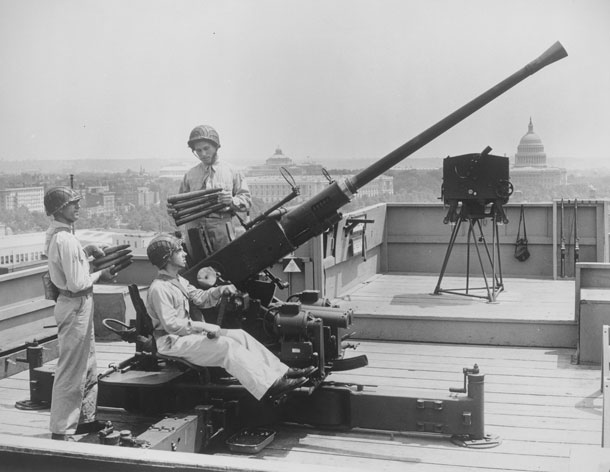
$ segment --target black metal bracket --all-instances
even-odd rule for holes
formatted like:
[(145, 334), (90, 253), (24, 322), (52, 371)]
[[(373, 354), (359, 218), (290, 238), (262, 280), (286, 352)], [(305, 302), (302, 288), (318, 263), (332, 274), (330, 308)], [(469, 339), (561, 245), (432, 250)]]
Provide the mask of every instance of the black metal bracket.
[(276, 286), (278, 289), (282, 290), (287, 289), (289, 285), (288, 282), (283, 281), (280, 279), (274, 276), (269, 270), (265, 269), (263, 272)]
[(353, 218), (347, 218), (343, 229), (344, 231), (344, 236), (348, 236), (358, 224), (363, 224), (365, 227), (367, 223), (373, 223), (376, 221), (374, 220), (364, 218), (355, 217)]

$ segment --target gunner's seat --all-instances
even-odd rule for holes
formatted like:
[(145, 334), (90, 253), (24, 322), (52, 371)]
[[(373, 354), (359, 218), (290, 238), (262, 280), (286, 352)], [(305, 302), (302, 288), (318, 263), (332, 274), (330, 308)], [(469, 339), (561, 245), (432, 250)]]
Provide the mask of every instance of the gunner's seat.
[(153, 334), (154, 330), (152, 321), (147, 311), (136, 284), (132, 284), (128, 286), (130, 297), (136, 313), (135, 324), (131, 326), (112, 318), (104, 319), (103, 323), (105, 327), (120, 336), (122, 340), (136, 344), (136, 355), (140, 357), (139, 365), (143, 370), (154, 371), (160, 370), (160, 361), (175, 365), (182, 370), (196, 372), (202, 384), (210, 383), (212, 377), (216, 380), (229, 376), (224, 369), (217, 367), (207, 367), (194, 364), (180, 357), (169, 356), (158, 353), (155, 339)]

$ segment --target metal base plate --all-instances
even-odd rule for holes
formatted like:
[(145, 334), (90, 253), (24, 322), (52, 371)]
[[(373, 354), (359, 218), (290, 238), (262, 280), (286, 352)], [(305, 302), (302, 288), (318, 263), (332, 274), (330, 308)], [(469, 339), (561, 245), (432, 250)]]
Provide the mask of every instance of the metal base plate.
[(275, 431), (270, 429), (258, 428), (245, 428), (240, 431), (229, 438), (226, 443), (231, 451), (236, 452), (250, 454), (259, 452), (272, 442), (275, 436)]
[(483, 449), (492, 448), (500, 445), (502, 441), (500, 437), (496, 435), (486, 434), (484, 438), (480, 439), (472, 439), (468, 436), (460, 436), (456, 435), (451, 437), (451, 442), (459, 446), (468, 448), (479, 449)]
[(50, 408), (50, 403), (46, 402), (36, 402), (29, 400), (22, 400), (15, 403), (15, 408), (22, 410), (41, 410)]

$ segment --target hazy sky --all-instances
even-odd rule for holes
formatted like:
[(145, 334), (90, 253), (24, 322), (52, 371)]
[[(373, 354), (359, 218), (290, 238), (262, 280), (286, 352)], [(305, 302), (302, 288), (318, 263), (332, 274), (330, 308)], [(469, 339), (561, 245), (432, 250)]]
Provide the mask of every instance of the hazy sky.
[(211, 124), (220, 132), (223, 159), (242, 165), (261, 163), (279, 147), (296, 161), (314, 160), (382, 157), (536, 58), (556, 41), (561, 41), (570, 56), (539, 71), (413, 155), (413, 157), (442, 157), (480, 151), (489, 144), (495, 154), (512, 156), (532, 117), (536, 133), (542, 138), (548, 157), (572, 157), (600, 165), (610, 164), (610, 0), (0, 0), (0, 170), (2, 160), (100, 158), (165, 158), (195, 162), (186, 145), (189, 132), (196, 124)]

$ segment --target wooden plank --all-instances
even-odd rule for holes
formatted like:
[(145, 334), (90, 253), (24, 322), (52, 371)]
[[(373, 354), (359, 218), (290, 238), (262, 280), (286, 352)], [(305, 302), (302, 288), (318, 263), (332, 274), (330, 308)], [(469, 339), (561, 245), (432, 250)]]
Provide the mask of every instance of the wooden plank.
[[(600, 375), (599, 366), (586, 366), (582, 369), (573, 369), (568, 366), (557, 370), (548, 370), (549, 364), (542, 361), (536, 361), (528, 362), (524, 360), (520, 361), (485, 359), (483, 365), (479, 365), (480, 371), (489, 381), (489, 376), (497, 377), (511, 376), (525, 378), (542, 378), (559, 379), (568, 378), (588, 380), (599, 379)], [(471, 366), (482, 358), (478, 357), (465, 359), (451, 358), (444, 363), (434, 362), (438, 360), (432, 356), (412, 356), (396, 359), (400, 357), (389, 354), (373, 355), (366, 353), (369, 362), (368, 367), (378, 369), (403, 369), (409, 371), (429, 371), (434, 372), (438, 371), (461, 372), (464, 367)]]
[(559, 359), (569, 360), (574, 351), (573, 349), (555, 349), (524, 347), (478, 345), (463, 345), (432, 343), (408, 342), (401, 343), (382, 341), (370, 341), (362, 340), (357, 343), (362, 347), (358, 349), (377, 353), (388, 352), (398, 355), (403, 354), (431, 355), (438, 358), (445, 356), (450, 358), (454, 356), (463, 357), (485, 357), (485, 359), (544, 360), (552, 364)]
[[(435, 466), (450, 467), (454, 470), (472, 470), (473, 465), (484, 470), (520, 470), (524, 471), (543, 470), (557, 470), (566, 459), (564, 453), (558, 456), (548, 455), (510, 455), (501, 453), (501, 446), (492, 450), (472, 450), (452, 445), (447, 439), (430, 440), (426, 447), (422, 447), (423, 438), (415, 436), (403, 436), (399, 439), (389, 440), (385, 438), (367, 438), (348, 433), (341, 436), (321, 435), (314, 432), (299, 436), (279, 434), (277, 439), (265, 452), (266, 461), (270, 456), (300, 457), (304, 461), (312, 461), (311, 455), (315, 455), (321, 463), (325, 456), (332, 455), (345, 467), (364, 467), (385, 470), (400, 470), (400, 467), (419, 466)], [(502, 461), (498, 460), (498, 455), (502, 455)]]
[[(381, 390), (403, 395), (423, 392), (424, 397), (448, 397), (448, 387), (461, 386), (463, 378), (461, 368), (477, 362), (487, 367), (485, 391), (486, 432), (500, 435), (503, 442), (499, 447), (483, 451), (465, 450), (450, 443), (446, 438), (353, 431), (345, 432), (324, 432), (309, 428), (279, 428), (282, 432), (273, 444), (256, 457), (291, 468), (295, 461), (315, 465), (340, 464), (344, 467), (396, 471), (413, 470), (429, 472), (445, 471), (462, 472), (468, 471), (531, 470), (554, 471), (567, 468), (570, 445), (597, 445), (601, 439), (601, 400), (598, 369), (570, 364), (572, 350), (446, 345), (418, 343), (394, 343), (362, 341), (354, 354), (368, 353), (371, 362), (369, 366), (355, 371), (333, 374), (329, 379), (386, 385)], [(27, 437), (48, 437), (48, 412), (24, 412), (14, 409), (14, 402), (29, 394), (28, 373), (23, 372), (16, 376), (0, 381), (0, 413), (3, 419), (0, 431)], [(98, 343), (98, 370), (103, 372), (107, 363), (121, 361), (133, 354), (132, 345), (119, 343)], [(119, 410), (112, 413), (118, 419), (129, 421), (129, 415)]]
[[(342, 307), (351, 307), (357, 315), (365, 314), (372, 317), (399, 316), (481, 319), (571, 321), (575, 321), (574, 302), (574, 281), (570, 280), (563, 281), (536, 279), (504, 279), (505, 290), (499, 294), (496, 303), (489, 303), (485, 300), (452, 294), (433, 295), (439, 276), (399, 274), (378, 274), (348, 291), (333, 301)], [(453, 277), (444, 277), (441, 289), (465, 289), (465, 278)], [(470, 282), (470, 287), (485, 287), (481, 279), (473, 278)], [(486, 291), (473, 291), (474, 294), (486, 296)]]
[[(91, 470), (110, 472), (137, 471), (154, 470), (158, 472), (187, 471), (214, 472), (240, 471), (249, 472), (283, 472), (287, 469), (285, 463), (270, 461), (262, 461), (239, 457), (218, 457), (207, 455), (173, 452), (169, 454), (165, 451), (97, 445), (76, 442), (52, 441), (47, 439), (31, 438), (26, 445), (22, 438), (9, 435), (0, 435), (0, 459), (3, 465), (3, 472), (18, 472), (34, 470), (60, 470), (64, 472)], [(292, 472), (311, 472), (310, 466), (296, 463), (289, 466)], [(338, 472), (338, 468), (322, 465), (317, 469), (321, 472)]]

